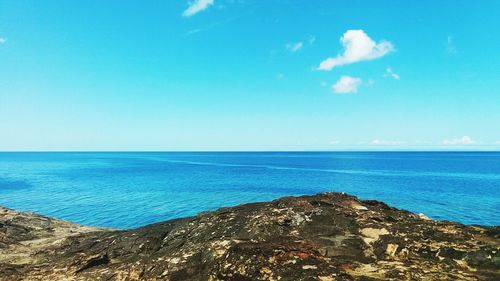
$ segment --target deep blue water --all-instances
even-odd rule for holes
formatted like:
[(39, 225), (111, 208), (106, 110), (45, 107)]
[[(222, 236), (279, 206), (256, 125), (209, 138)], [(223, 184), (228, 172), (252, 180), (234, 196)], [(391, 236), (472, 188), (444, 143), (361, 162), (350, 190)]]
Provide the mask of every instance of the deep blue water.
[(342, 191), (367, 199), (377, 199), (399, 208), (424, 213), (432, 218), (457, 221), (467, 224), (500, 225), (500, 152), (339, 152), (175, 153), (163, 152), (159, 153), (0, 153), (0, 205), (20, 210), (31, 211), (68, 220), (87, 225), (129, 228), (169, 219), (193, 215), (199, 212), (249, 202), (270, 200), (287, 195), (312, 194), (325, 191)]

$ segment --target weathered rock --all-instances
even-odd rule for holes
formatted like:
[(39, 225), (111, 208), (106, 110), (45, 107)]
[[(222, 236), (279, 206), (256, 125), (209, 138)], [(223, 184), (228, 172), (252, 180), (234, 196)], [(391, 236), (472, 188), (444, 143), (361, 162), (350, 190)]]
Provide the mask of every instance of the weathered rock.
[(0, 280), (324, 280), (500, 280), (500, 250), (499, 227), (466, 226), (451, 222), (430, 220), (409, 212), (396, 209), (376, 201), (363, 201), (348, 195), (337, 193), (325, 193), (312, 196), (288, 197), (270, 202), (248, 204), (203, 213), (193, 217), (168, 221), (126, 231), (84, 227), (66, 222), (28, 213), (20, 213), (4, 208), (0, 208)]

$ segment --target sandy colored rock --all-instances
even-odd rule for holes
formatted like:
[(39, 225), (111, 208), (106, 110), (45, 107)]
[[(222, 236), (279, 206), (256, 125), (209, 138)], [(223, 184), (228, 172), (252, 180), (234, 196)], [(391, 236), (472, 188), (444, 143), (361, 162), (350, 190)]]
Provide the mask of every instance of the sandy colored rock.
[(0, 280), (235, 280), (475, 280), (500, 280), (500, 227), (465, 226), (456, 223), (423, 219), (418, 215), (390, 207), (383, 203), (370, 200), (363, 201), (349, 195), (337, 193), (325, 193), (312, 196), (288, 197), (269, 202), (247, 204), (199, 214), (199, 216), (172, 220), (130, 230), (116, 230), (85, 227), (67, 222), (33, 214), (18, 212), (4, 208), (0, 208)]

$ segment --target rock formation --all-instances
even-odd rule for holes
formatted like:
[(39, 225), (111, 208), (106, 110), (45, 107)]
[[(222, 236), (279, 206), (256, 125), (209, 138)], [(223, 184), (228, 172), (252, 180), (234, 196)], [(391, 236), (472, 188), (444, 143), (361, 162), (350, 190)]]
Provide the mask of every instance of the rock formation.
[(269, 202), (247, 204), (199, 214), (198, 216), (167, 221), (130, 230), (116, 230), (85, 227), (47, 217), (0, 208), (0, 280), (235, 280), (463, 280), (500, 280), (500, 227), (467, 226), (452, 222), (431, 220), (424, 216), (393, 208), (377, 201), (359, 200), (355, 197), (339, 193), (324, 193), (313, 196), (288, 197)]

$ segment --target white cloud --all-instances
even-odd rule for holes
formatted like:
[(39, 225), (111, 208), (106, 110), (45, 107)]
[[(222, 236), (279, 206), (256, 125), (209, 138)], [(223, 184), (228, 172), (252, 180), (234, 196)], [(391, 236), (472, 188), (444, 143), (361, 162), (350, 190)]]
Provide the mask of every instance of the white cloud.
[(334, 140), (330, 141), (331, 146), (332, 145), (335, 145), (340, 144), (340, 141), (338, 140)]
[(190, 1), (188, 7), (182, 14), (183, 16), (188, 17), (192, 16), (206, 9), (210, 6), (214, 4), (214, 0), (195, 0), (191, 2)]
[(454, 139), (448, 140), (450, 139), (446, 139), (441, 142), (445, 145), (468, 145), (476, 143), (471, 137), (467, 136), (463, 136), (462, 138)]
[(392, 141), (375, 139), (370, 142), (370, 144), (375, 145), (400, 145), (408, 143), (405, 141)]
[(448, 35), (447, 40), (447, 50), (448, 54), (452, 55), (456, 55), (458, 52), (453, 42), (453, 37), (452, 35)]
[(344, 48), (344, 52), (333, 58), (328, 58), (320, 63), (318, 70), (324, 70), (328, 71), (337, 66), (354, 63), (362, 61), (376, 59), (382, 57), (395, 50), (392, 43), (384, 40), (377, 43), (373, 40), (362, 30), (347, 30), (340, 39), (340, 41)]
[(361, 85), (362, 81), (360, 78), (353, 77), (347, 76), (342, 76), (332, 87), (333, 91), (336, 93), (342, 94), (349, 93), (357, 93), (358, 87)]
[(202, 29), (198, 28), (190, 30), (184, 34), (187, 36), (192, 35), (202, 31)]
[(292, 52), (296, 52), (303, 48), (303, 42), (297, 42), (295, 43), (290, 43), (286, 44), (285, 48), (289, 51)]
[(388, 67), (385, 72), (384, 77), (390, 77), (394, 79), (399, 80), (400, 78), (399, 74), (396, 73), (392, 71), (393, 70), (389, 67)]
[(4, 44), (7, 40), (6, 38), (0, 37), (0, 44)]
[(310, 35), (312, 36), (309, 36), (308, 42), (311, 46), (312, 45), (315, 43), (316, 40), (316, 37), (314, 35)]
[(495, 144), (500, 145), (500, 141), (496, 141)]
[(414, 143), (418, 145), (429, 145), (433, 143), (431, 141), (421, 140), (415, 140)]

